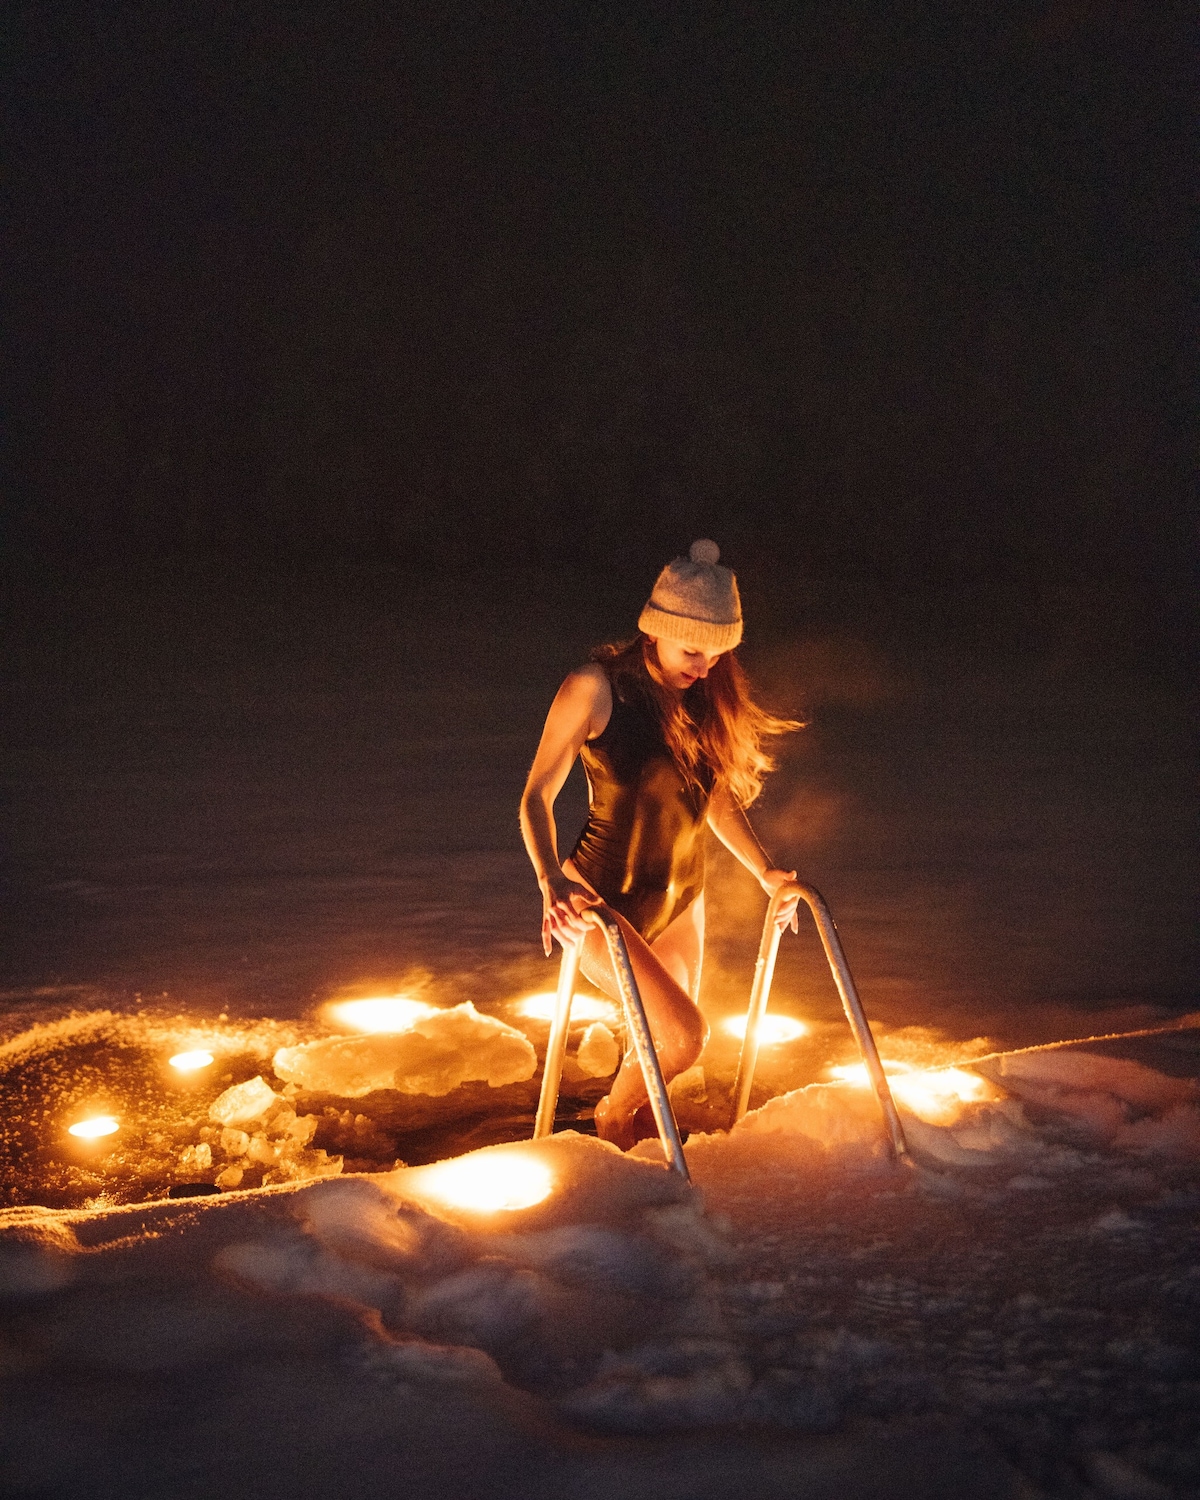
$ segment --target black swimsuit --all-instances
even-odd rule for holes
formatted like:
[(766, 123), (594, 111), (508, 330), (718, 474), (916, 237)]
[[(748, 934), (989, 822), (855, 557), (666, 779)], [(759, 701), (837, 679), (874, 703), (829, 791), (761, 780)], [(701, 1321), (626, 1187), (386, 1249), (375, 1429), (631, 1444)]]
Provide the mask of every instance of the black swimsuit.
[(604, 731), (581, 748), (580, 756), (589, 782), (589, 818), (570, 857), (587, 882), (651, 944), (702, 893), (705, 869), (705, 824), (713, 775), (704, 765), (698, 766), (699, 787), (685, 779), (668, 750), (653, 709), (631, 691), (625, 700), (614, 683), (612, 712)]

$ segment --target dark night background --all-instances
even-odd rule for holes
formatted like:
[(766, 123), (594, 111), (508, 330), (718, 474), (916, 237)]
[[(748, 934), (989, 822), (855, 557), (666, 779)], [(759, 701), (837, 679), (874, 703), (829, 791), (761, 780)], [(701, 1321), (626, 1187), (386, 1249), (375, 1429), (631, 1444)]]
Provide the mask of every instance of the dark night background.
[[(921, 807), (936, 782), (963, 881), (971, 882), (972, 806), (1016, 807), (1043, 840), (1018, 903), (1025, 911), (1070, 880), (1128, 885), (1092, 910), (1059, 959), (1106, 969), (1050, 981), (1052, 992), (1183, 1005), (1193, 993), (1187, 739), (1192, 540), (1187, 502), (1186, 8), (1172, 3), (814, 3), (599, 5), (12, 4), (5, 15), (7, 480), (6, 629), (12, 983), (142, 977), (185, 907), (214, 945), (208, 979), (226, 963), (212, 911), (257, 910), (257, 936), (233, 931), (227, 952), (261, 972), (281, 881), (399, 864), (435, 849), (515, 848), (512, 804), (555, 678), (591, 641), (623, 632), (662, 562), (710, 533), (742, 577), (752, 656), (784, 704), (816, 710), (810, 746), (892, 809)], [(825, 675), (937, 684), (855, 723), (858, 688), (813, 687), (813, 661)], [(314, 959), (300, 984), (333, 983), (358, 961), (348, 912), (338, 962)], [(1095, 957), (1125, 896), (1141, 903), (1114, 967)], [(812, 857), (861, 893), (864, 868), (832, 844)], [(1027, 994), (1051, 948), (1049, 929), (1028, 935)], [(225, 894), (189, 907), (191, 861)], [(1008, 784), (1019, 766), (1051, 766), (1040, 792)], [(114, 935), (133, 903), (143, 924), (124, 946)], [(983, 961), (969, 945), (945, 992)]]

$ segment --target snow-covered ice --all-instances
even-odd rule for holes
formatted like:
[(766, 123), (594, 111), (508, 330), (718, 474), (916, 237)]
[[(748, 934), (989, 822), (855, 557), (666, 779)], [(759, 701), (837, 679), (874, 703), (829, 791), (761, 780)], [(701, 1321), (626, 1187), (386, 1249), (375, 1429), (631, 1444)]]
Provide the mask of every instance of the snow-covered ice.
[[(903, 1109), (916, 1163), (901, 1169), (888, 1162), (872, 1095), (849, 1081), (817, 1084), (774, 1099), (729, 1133), (694, 1133), (686, 1146), (694, 1190), (664, 1169), (654, 1142), (628, 1155), (574, 1132), (474, 1152), (467, 1181), (497, 1183), (512, 1165), (549, 1188), (519, 1209), (478, 1212), (423, 1166), (207, 1198), (84, 1209), (13, 1208), (0, 1218), (8, 1430), (0, 1480), (15, 1495), (377, 1494), (538, 1496), (915, 1495), (1164, 1495), (1193, 1493), (1200, 1479), (1200, 1247), (1194, 1233), (1200, 1190), (1196, 1079), (1200, 1030), (1162, 1036), (987, 1057), (965, 1066), (987, 1086), (940, 1125)], [(153, 1479), (135, 1452), (160, 1433)]]

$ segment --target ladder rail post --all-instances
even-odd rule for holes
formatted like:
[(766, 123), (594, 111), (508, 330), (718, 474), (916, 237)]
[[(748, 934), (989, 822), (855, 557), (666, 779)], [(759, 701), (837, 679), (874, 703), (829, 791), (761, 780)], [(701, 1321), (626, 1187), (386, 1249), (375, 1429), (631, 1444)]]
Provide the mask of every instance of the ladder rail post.
[(908, 1146), (892, 1093), (881, 1063), (875, 1041), (856, 989), (833, 918), (823, 897), (814, 888), (800, 884), (801, 893), (812, 914), (847, 1017), (885, 1120), (893, 1156), (898, 1160), (908, 1157)]
[(898, 1160), (908, 1157), (908, 1148), (900, 1118), (831, 913), (822, 895), (813, 887), (795, 880), (779, 888), (769, 901), (747, 1014), (747, 1023), (735, 1086), (733, 1124), (741, 1120), (746, 1113), (758, 1057), (760, 1025), (766, 1010), (782, 930), (774, 919), (785, 894), (797, 890), (811, 913), (845, 1013), (887, 1126), (891, 1154)]
[(627, 1030), (633, 1041), (665, 1157), (670, 1168), (690, 1183), (690, 1176), (667, 1087), (653, 1042), (643, 1003), (623, 936), (617, 923), (609, 913), (600, 911), (593, 907), (581, 914), (601, 930), (606, 939), (626, 1019)]
[[(617, 923), (593, 907), (580, 914), (600, 930), (607, 943), (629, 1035), (634, 1045), (665, 1156), (669, 1166), (688, 1182), (690, 1177), (675, 1117), (626, 945)], [(533, 1138), (540, 1139), (552, 1135), (559, 1094), (574, 991), (584, 944), (579, 942), (563, 948), (555, 1006), (548, 1043)]]
[(735, 1102), (733, 1123), (740, 1121), (746, 1113), (758, 1058), (760, 1025), (765, 1013), (783, 929), (774, 920), (787, 886), (772, 894), (768, 907), (757, 957), (734, 1093)]
[(561, 1079), (569, 1029), (571, 1008), (582, 954), (582, 941), (563, 947), (555, 1005), (547, 1047), (533, 1138), (540, 1139), (552, 1134), (561, 1086)]

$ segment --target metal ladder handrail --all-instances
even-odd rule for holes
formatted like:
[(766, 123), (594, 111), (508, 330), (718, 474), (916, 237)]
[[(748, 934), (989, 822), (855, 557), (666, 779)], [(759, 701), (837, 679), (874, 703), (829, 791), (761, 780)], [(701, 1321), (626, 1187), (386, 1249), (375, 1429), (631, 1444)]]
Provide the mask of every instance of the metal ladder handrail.
[[(617, 922), (593, 906), (580, 914), (605, 934), (628, 1031), (638, 1057), (663, 1151), (669, 1166), (686, 1180), (690, 1178), (677, 1125), (626, 945)], [(583, 941), (564, 947), (533, 1139), (551, 1136), (560, 1089), (575, 984), (578, 976)]]
[(892, 1155), (898, 1160), (908, 1156), (907, 1143), (899, 1116), (829, 908), (820, 893), (808, 885), (794, 880), (777, 889), (769, 902), (757, 958), (734, 1094), (733, 1124), (741, 1120), (747, 1110), (759, 1049), (759, 1031), (766, 1008), (782, 932), (776, 918), (780, 905), (792, 891), (797, 891), (812, 913), (837, 989), (887, 1126)]

